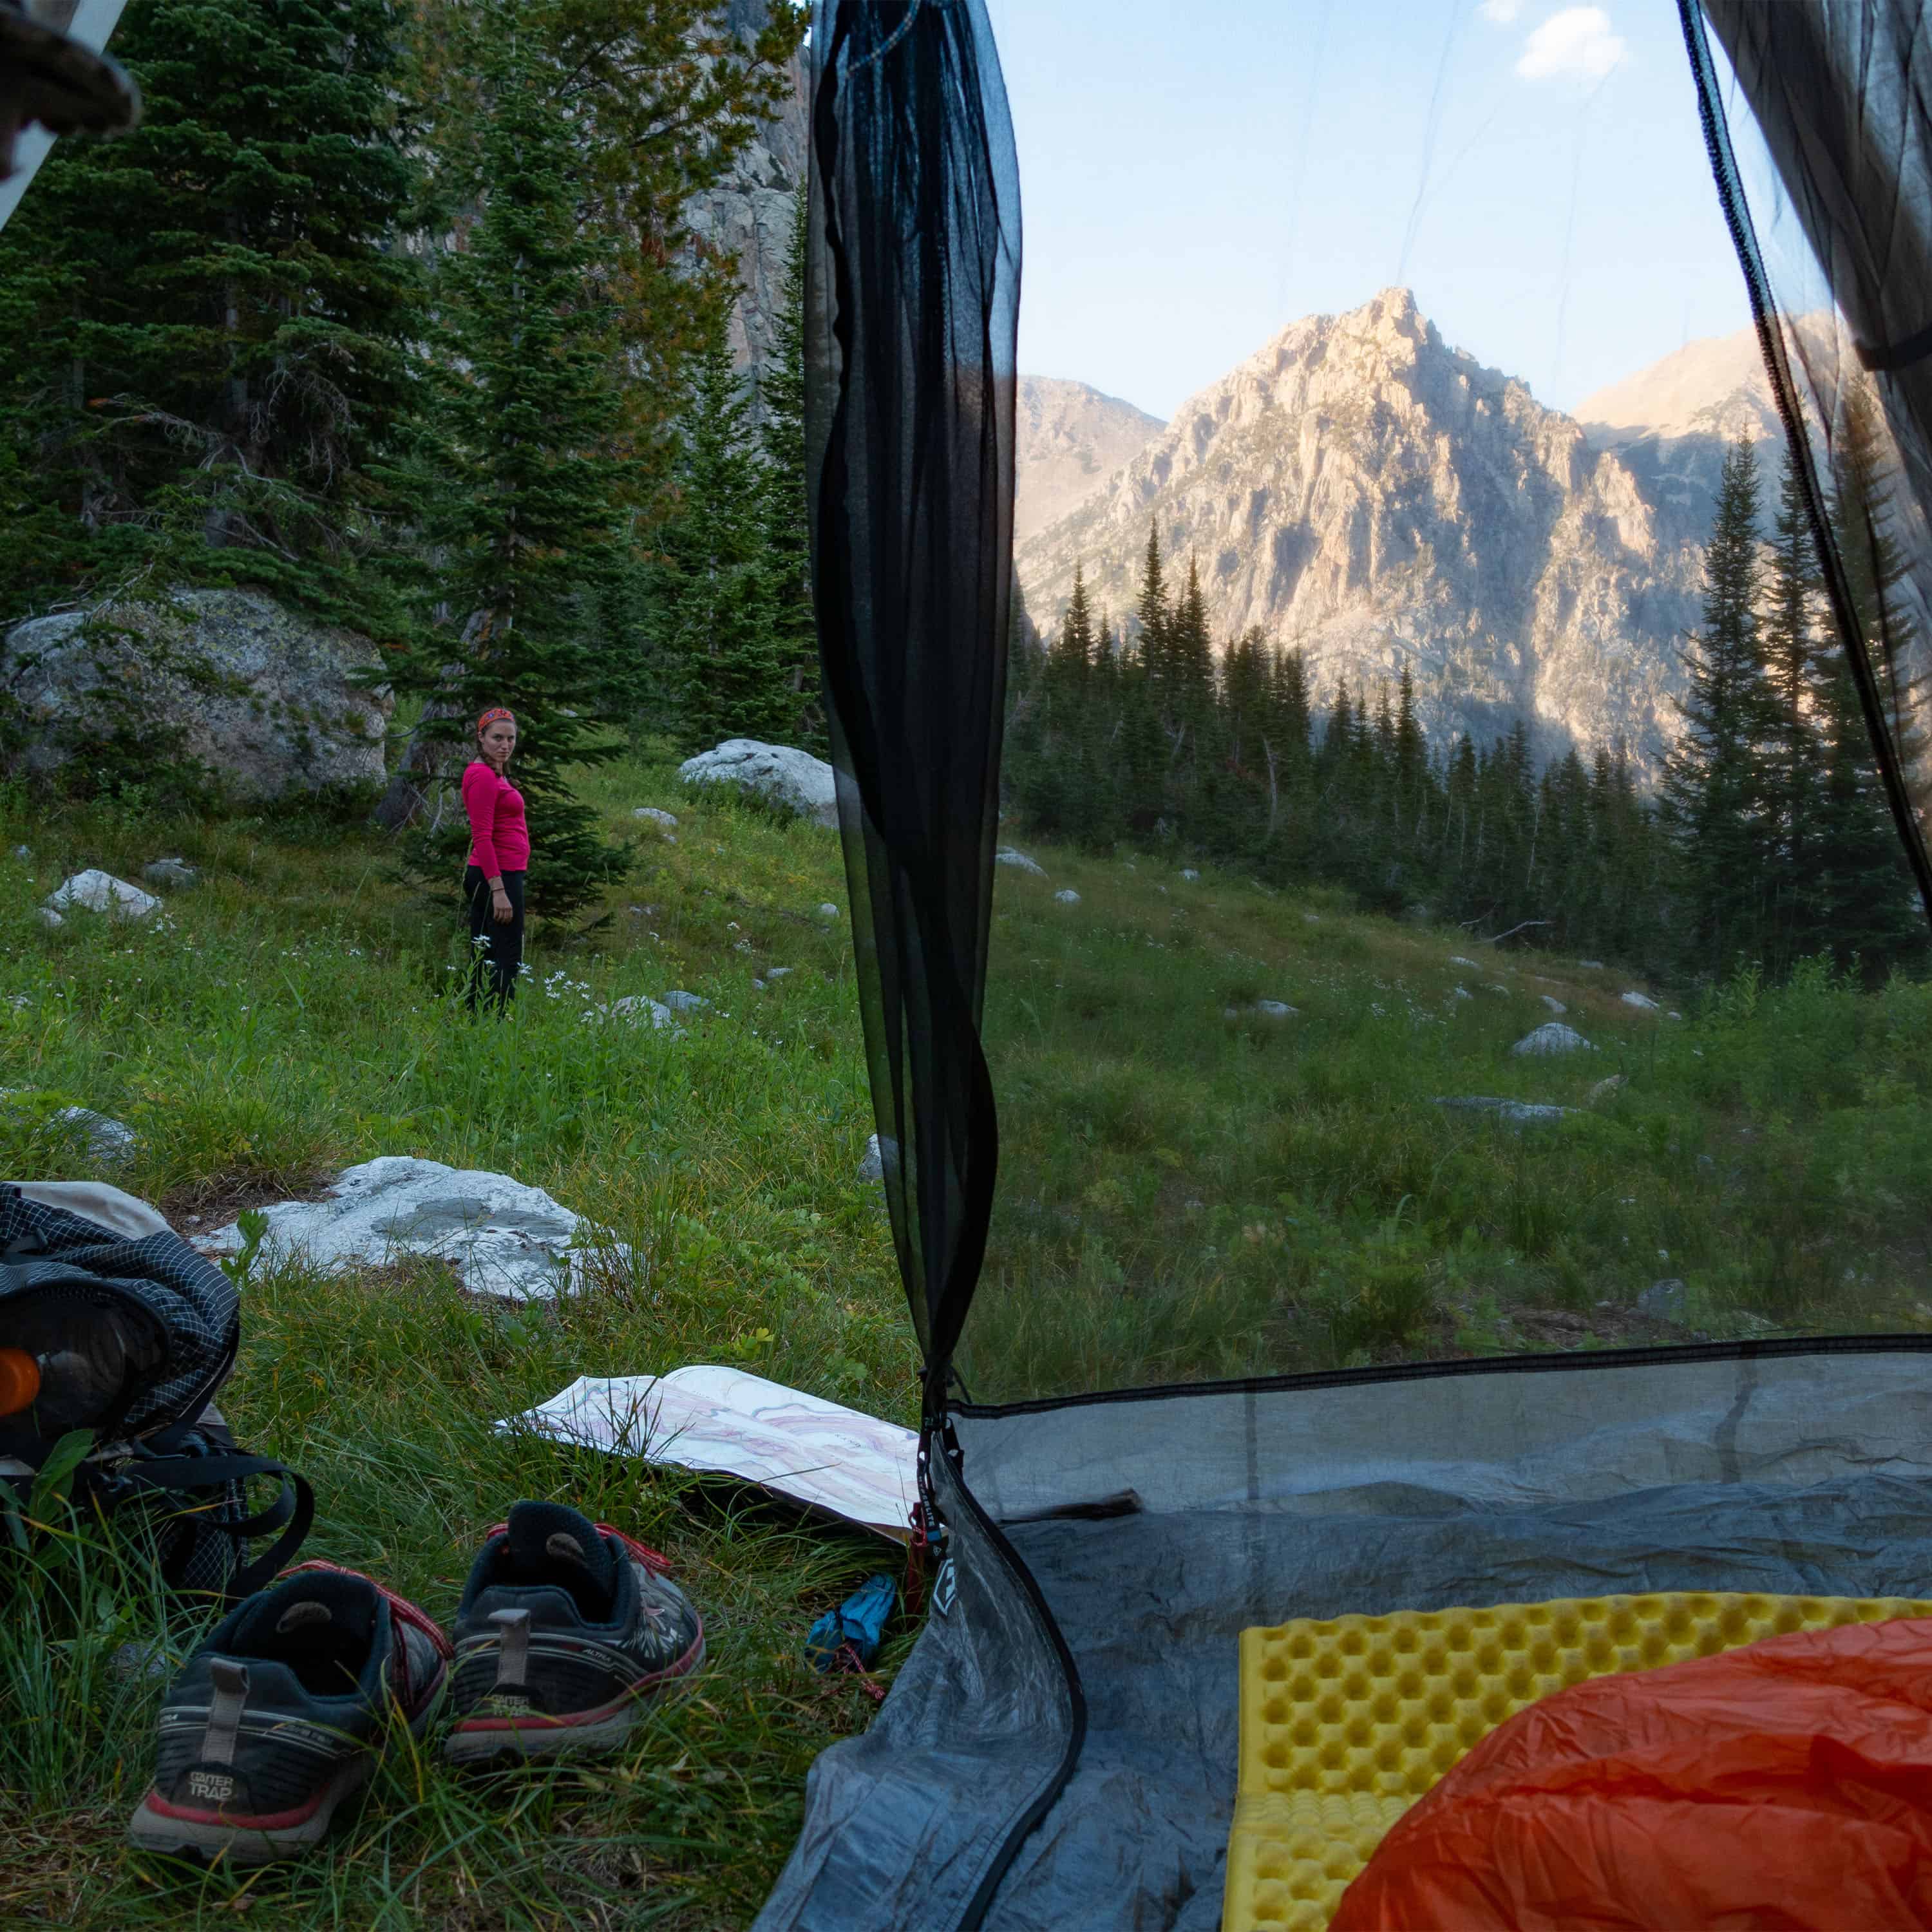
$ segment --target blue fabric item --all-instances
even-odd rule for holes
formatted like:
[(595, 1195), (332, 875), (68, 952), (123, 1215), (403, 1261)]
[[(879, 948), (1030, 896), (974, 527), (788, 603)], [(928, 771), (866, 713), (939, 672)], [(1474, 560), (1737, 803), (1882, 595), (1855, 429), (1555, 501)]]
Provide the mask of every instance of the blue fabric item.
[(805, 1655), (817, 1670), (826, 1673), (838, 1669), (841, 1652), (849, 1646), (862, 1669), (871, 1666), (898, 1597), (898, 1582), (892, 1574), (882, 1572), (874, 1575), (836, 1610), (827, 1612), (814, 1623), (806, 1640)]

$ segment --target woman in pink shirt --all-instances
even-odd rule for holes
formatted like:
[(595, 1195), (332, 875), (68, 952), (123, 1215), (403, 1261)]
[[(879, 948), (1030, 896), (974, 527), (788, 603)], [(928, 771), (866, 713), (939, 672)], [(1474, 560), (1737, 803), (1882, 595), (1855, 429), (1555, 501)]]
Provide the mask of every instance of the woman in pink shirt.
[(510, 710), (496, 706), (483, 712), (476, 726), (479, 756), (464, 770), (460, 790), (472, 835), (465, 880), (474, 963), (467, 1000), (472, 1010), (486, 992), (500, 1012), (512, 995), (520, 968), (524, 912), (524, 884), (530, 848), (523, 796), (507, 779), (505, 769), (518, 742), (515, 719)]

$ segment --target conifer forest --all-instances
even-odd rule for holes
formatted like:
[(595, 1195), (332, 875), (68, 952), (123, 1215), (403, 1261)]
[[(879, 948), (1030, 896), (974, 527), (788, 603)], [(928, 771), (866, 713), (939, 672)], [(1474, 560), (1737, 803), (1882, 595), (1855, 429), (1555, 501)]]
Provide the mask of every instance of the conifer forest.
[[(1477, 936), (1611, 958), (1684, 980), (1718, 980), (1746, 966), (1780, 979), (1802, 959), (1822, 958), (1874, 983), (1926, 956), (1922, 916), (1873, 760), (1865, 719), (1830, 622), (1794, 472), (1785, 460), (1768, 518), (1758, 456), (1742, 443), (1727, 458), (1707, 560), (1702, 626), (1681, 644), (1687, 676), (1681, 735), (1658, 796), (1641, 791), (1622, 747), (1537, 764), (1525, 720), (1493, 743), (1430, 744), (1418, 723), (1412, 680), (1322, 692), (1296, 649), (1255, 631), (1216, 646), (1194, 559), (1180, 581), (1150, 528), (1136, 608), (1117, 622), (1091, 608), (1079, 575), (1064, 616), (1045, 638), (1016, 610), (1006, 776), (1021, 822), (1032, 830), (1096, 848), (1170, 843), (1274, 884), (1316, 879), (1348, 887), (1366, 909), (1464, 926)], [(1886, 632), (1876, 616), (1902, 568), (1888, 517), (1892, 484), (1869, 427), (1854, 420), (1838, 479), (1839, 534), (1867, 636)], [(1909, 729), (1905, 692), (1887, 686), (1894, 735)], [(1909, 656), (1911, 641), (1892, 621), (1891, 657)]]

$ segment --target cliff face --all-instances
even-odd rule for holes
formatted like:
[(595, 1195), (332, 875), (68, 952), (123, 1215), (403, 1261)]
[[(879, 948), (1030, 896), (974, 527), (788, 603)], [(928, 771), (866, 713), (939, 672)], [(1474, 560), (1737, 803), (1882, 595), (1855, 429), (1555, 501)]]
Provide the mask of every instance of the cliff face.
[[(804, 188), (808, 172), (808, 114), (802, 53), (789, 63), (790, 90), (781, 113), (767, 122), (719, 185), (693, 197), (686, 208), (694, 234), (712, 250), (736, 256), (741, 298), (730, 325), (734, 359), (756, 380), (772, 350), (794, 216), (795, 196)], [(761, 29), (766, 18), (766, 0), (733, 0), (725, 11), (728, 29), (748, 39)]]
[(1106, 484), (1112, 472), (1130, 460), (1165, 426), (1160, 419), (1080, 382), (1022, 374), (1018, 384), (1015, 541), (1017, 545), (1073, 512)]
[(1654, 778), (1677, 726), (1671, 694), (1682, 686), (1675, 641), (1698, 620), (1708, 500), (1659, 497), (1614, 451), (1595, 448), (1576, 422), (1539, 405), (1524, 385), (1446, 346), (1406, 290), (1388, 290), (1349, 314), (1304, 319), (1185, 405), (1171, 423), (1072, 513), (1021, 546), (1018, 570), (1030, 609), (1044, 625), (1064, 607), (1078, 560), (1096, 602), (1118, 615), (1130, 609), (1150, 518), (1178, 580), (1196, 558), (1218, 638), (1258, 626), (1274, 640), (1304, 647), (1324, 704), (1340, 678), (1374, 687), (1410, 668), (1425, 729), (1438, 745), (1463, 731), (1487, 741), (1523, 717), (1544, 754), (1626, 742), (1642, 772)]

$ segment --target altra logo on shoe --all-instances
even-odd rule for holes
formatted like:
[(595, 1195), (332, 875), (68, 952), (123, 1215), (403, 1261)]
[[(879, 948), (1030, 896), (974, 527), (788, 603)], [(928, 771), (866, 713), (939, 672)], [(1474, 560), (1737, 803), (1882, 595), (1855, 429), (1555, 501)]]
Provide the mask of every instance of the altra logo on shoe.
[(197, 1771), (190, 1772), (188, 1780), (189, 1795), (193, 1798), (220, 1803), (226, 1801), (232, 1796), (235, 1788), (235, 1779), (228, 1774)]
[(518, 1717), (530, 1714), (531, 1707), (527, 1696), (494, 1692), (483, 1699), (481, 1708), (489, 1714), (500, 1717)]

